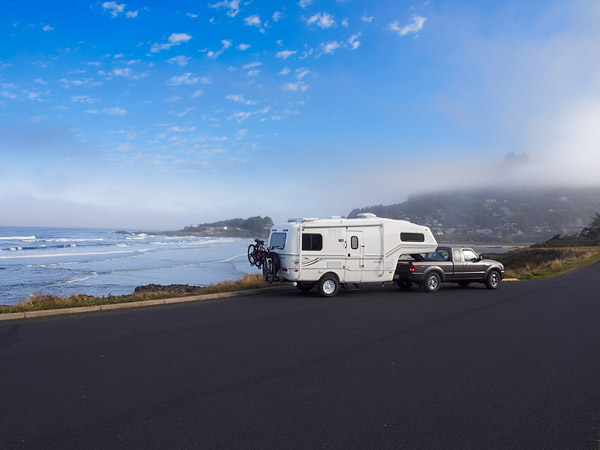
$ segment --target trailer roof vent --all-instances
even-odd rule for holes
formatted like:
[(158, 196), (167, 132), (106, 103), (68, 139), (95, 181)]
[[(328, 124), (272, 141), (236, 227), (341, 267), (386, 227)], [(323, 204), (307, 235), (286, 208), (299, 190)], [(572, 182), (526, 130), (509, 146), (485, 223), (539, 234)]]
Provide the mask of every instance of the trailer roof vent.
[(357, 218), (365, 218), (363, 219), (372, 218), (376, 218), (377, 216), (375, 214), (371, 213), (361, 213), (357, 215)]
[(331, 219), (340, 219), (343, 217), (336, 215), (334, 215), (329, 218)]

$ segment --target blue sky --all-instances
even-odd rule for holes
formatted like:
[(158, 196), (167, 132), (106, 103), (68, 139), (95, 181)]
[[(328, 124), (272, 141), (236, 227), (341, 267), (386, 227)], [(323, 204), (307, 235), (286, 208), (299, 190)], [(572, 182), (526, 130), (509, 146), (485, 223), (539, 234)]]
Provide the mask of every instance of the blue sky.
[(0, 225), (94, 226), (175, 230), (187, 224), (251, 215), (269, 215), (278, 221), (300, 216), (345, 215), (354, 207), (403, 201), (408, 194), (426, 190), (498, 186), (597, 185), (600, 156), (600, 6), (597, 1), (335, 1), (305, 0), (285, 2), (243, 1), (169, 2), (137, 1), (4, 1), (0, 23)]

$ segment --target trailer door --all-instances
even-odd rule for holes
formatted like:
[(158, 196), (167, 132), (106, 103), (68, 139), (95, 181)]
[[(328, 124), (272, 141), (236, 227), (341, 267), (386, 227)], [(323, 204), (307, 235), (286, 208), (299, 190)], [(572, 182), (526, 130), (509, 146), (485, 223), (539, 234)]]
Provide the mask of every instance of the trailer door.
[(364, 244), (362, 231), (358, 231), (348, 230), (346, 234), (346, 240), (345, 244), (346, 248), (346, 254), (344, 276), (344, 282), (357, 283), (361, 281), (364, 268)]

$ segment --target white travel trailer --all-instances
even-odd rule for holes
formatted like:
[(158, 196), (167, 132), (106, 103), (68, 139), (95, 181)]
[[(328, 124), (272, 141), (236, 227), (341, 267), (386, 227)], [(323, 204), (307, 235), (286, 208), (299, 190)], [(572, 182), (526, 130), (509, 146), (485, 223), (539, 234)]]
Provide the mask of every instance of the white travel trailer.
[(430, 229), (407, 221), (379, 218), (373, 214), (366, 213), (352, 219), (336, 217), (325, 219), (308, 218), (300, 219), (291, 219), (287, 224), (274, 226), (270, 232), (269, 245), (274, 265), (275, 279), (292, 282), (301, 290), (306, 291), (316, 286), (320, 294), (328, 297), (336, 294), (340, 285), (366, 283), (383, 283), (392, 281), (400, 254), (426, 253), (435, 251), (437, 243)]

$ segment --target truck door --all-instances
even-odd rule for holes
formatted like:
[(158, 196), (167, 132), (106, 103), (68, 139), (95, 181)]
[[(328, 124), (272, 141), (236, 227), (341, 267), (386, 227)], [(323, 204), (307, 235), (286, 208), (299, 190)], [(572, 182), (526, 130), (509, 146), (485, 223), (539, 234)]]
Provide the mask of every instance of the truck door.
[(463, 249), (463, 255), (465, 263), (464, 266), (464, 278), (475, 279), (483, 279), (486, 271), (486, 265), (479, 259), (477, 254), (473, 250), (469, 249)]
[(346, 250), (344, 277), (344, 282), (357, 283), (361, 281), (364, 267), (364, 248), (363, 233), (360, 231), (347, 231), (345, 244)]
[(464, 279), (464, 268), (465, 264), (463, 260), (462, 249), (452, 249), (453, 255), (454, 271), (453, 280), (457, 280)]

